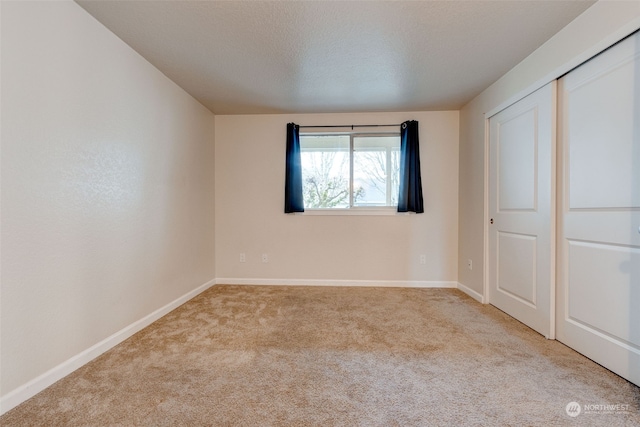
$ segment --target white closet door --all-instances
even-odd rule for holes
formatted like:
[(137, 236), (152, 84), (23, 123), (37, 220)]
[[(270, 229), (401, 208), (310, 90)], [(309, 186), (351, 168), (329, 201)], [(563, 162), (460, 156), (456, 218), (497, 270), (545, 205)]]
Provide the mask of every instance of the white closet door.
[(555, 152), (556, 82), (553, 82), (489, 118), (490, 161), (489, 176), (489, 212), (492, 223), (489, 227), (489, 302), (548, 338), (554, 338), (553, 304), (555, 245)]
[(559, 83), (560, 103), (559, 130), (561, 149), (560, 169), (561, 191), (558, 252), (557, 339), (640, 386), (640, 33), (636, 33), (563, 77)]

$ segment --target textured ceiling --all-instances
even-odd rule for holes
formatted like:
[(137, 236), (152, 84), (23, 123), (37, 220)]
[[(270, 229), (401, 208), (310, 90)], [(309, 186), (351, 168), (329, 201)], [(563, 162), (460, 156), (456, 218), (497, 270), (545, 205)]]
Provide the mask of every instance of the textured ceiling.
[(124, 1), (76, 0), (80, 5), (165, 74), (216, 114), (400, 111), (458, 109), (523, 59), (591, 5), (593, 1), (357, 1)]

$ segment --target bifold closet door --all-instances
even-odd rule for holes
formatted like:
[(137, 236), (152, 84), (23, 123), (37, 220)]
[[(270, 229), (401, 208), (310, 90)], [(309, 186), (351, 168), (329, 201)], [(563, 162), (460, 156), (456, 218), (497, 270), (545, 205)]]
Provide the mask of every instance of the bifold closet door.
[(640, 386), (640, 33), (636, 33), (567, 74), (559, 82), (559, 109), (560, 179), (561, 191), (558, 233), (557, 339)]
[(553, 82), (489, 118), (489, 218), (489, 302), (548, 338), (554, 337), (553, 306), (555, 243), (555, 152), (556, 82)]

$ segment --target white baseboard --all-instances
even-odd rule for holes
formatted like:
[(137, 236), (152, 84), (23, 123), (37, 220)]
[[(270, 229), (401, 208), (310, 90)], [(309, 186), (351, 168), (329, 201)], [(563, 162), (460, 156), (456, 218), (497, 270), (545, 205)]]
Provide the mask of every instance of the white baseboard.
[(274, 285), (297, 286), (342, 286), (375, 287), (437, 288), (458, 288), (472, 297), (482, 302), (482, 296), (476, 292), (455, 281), (395, 281), (373, 280), (352, 280), (264, 279), (219, 278), (208, 282), (180, 297), (110, 336), (23, 385), (0, 397), (0, 415), (4, 414), (102, 354), (114, 347), (184, 303), (193, 298), (215, 284), (244, 285)]
[(458, 282), (457, 284), (457, 288), (463, 292), (479, 302), (484, 304), (485, 300), (483, 295), (464, 285)]
[(266, 279), (226, 278), (216, 278), (216, 284), (237, 285), (270, 285), (293, 286), (340, 286), (345, 287), (349, 286), (356, 287), (396, 287), (419, 288), (454, 288), (458, 287), (458, 283), (454, 281), (401, 281), (367, 280), (333, 280), (301, 279)]
[(7, 412), (51, 385), (130, 337), (176, 308), (214, 285), (215, 280), (211, 280), (144, 317), (62, 363), (23, 385), (13, 390), (0, 398), (0, 415)]

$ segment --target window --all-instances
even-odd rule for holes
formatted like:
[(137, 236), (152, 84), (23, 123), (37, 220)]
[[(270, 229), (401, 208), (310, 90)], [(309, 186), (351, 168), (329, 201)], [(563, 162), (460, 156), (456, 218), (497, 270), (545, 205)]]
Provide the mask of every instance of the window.
[(315, 134), (300, 134), (300, 141), (304, 207), (308, 209), (341, 209), (372, 207), (397, 206), (398, 200), (400, 148), (400, 135), (396, 133), (357, 133)]

